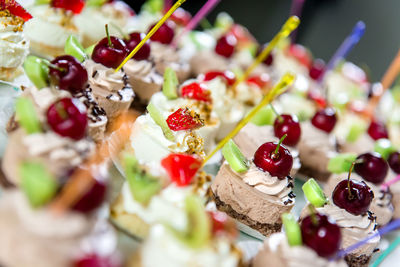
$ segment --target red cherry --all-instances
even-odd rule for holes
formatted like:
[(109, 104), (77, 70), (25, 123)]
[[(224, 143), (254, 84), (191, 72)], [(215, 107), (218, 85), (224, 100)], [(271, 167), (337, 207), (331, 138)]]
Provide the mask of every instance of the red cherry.
[(52, 0), (51, 5), (52, 7), (56, 8), (60, 8), (71, 11), (75, 14), (80, 14), (85, 5), (85, 1), (83, 0)]
[(191, 155), (181, 154), (172, 154), (161, 160), (161, 164), (167, 172), (174, 183), (179, 186), (186, 186), (190, 184), (193, 178), (201, 166), (202, 162), (199, 158)]
[(330, 221), (327, 216), (316, 213), (308, 216), (303, 219), (301, 223), (301, 230), (303, 243), (307, 246), (314, 250), (319, 256), (324, 257), (328, 257), (332, 256), (339, 250), (341, 242), (341, 234), (340, 227), (336, 224)]
[(62, 98), (50, 106), (47, 111), (47, 121), (52, 130), (61, 136), (71, 138), (75, 140), (81, 139), (85, 136), (87, 125), (87, 118), (85, 108), (81, 102), (76, 99), (66, 98)]
[(94, 183), (87, 193), (85, 193), (72, 207), (73, 210), (84, 213), (89, 213), (99, 208), (104, 201), (106, 197), (107, 189), (107, 185), (102, 181), (96, 180), (98, 179), (93, 178), (94, 182)]
[(176, 9), (170, 18), (174, 22), (178, 25), (185, 26), (188, 24), (192, 17), (191, 14), (182, 8), (181, 7), (177, 9)]
[(310, 68), (312, 64), (312, 59), (310, 54), (307, 49), (303, 46), (299, 44), (291, 44), (289, 47), (288, 51), (289, 55), (293, 56), (296, 60), (297, 60), (303, 65), (309, 69), (311, 69)]
[(173, 113), (169, 116), (168, 117), (166, 121), (170, 129), (174, 131), (187, 130), (192, 130), (203, 126), (204, 122), (201, 120), (197, 114), (193, 114), (188, 108), (180, 108)]
[(66, 90), (72, 93), (77, 93), (85, 88), (85, 86), (88, 80), (88, 75), (86, 70), (82, 64), (78, 60), (73, 57), (69, 55), (63, 55), (55, 58), (51, 63), (56, 66), (56, 68), (49, 66), (49, 73), (51, 80), (54, 84), (58, 85), (59, 89)]
[(338, 183), (333, 192), (332, 197), (334, 204), (350, 213), (354, 215), (360, 215), (365, 214), (368, 210), (374, 196), (373, 192), (364, 181), (350, 180), (346, 179)]
[[(273, 64), (274, 58), (273, 52), (271, 51), (268, 55), (263, 62), (265, 65), (270, 66)], [(261, 46), (260, 46), (257, 51), (257, 56), (262, 52), (265, 47), (265, 45)]]
[(324, 72), (325, 68), (325, 62), (321, 59), (315, 59), (309, 71), (309, 76), (314, 80), (318, 80)]
[(226, 213), (218, 211), (213, 211), (215, 212), (208, 212), (211, 218), (212, 222), (212, 233), (217, 236), (220, 235), (224, 235), (228, 234), (231, 238), (236, 238), (238, 234), (237, 228), (235, 222), (231, 219), (229, 217)]
[(219, 38), (216, 45), (215, 50), (216, 53), (224, 57), (229, 58), (233, 55), (235, 48), (235, 47), (237, 44), (237, 40), (235, 36), (231, 34), (227, 34), (229, 35), (225, 35)]
[(111, 35), (110, 37), (111, 46), (109, 43), (108, 37), (103, 38), (94, 48), (92, 55), (92, 59), (96, 62), (101, 64), (109, 68), (116, 68), (120, 65), (127, 55), (128, 51), (125, 43), (120, 39)]
[[(293, 158), (289, 150), (282, 145), (279, 145), (279, 143), (267, 142), (260, 146), (255, 153), (253, 161), (256, 166), (266, 172), (270, 173), (271, 176), (275, 176), (279, 178), (279, 179), (283, 179), (288, 176), (292, 167), (293, 163)], [(275, 152), (278, 146), (279, 146), (277, 153)]]
[(330, 133), (334, 128), (337, 121), (336, 113), (334, 109), (330, 108), (326, 108), (320, 110), (315, 114), (311, 120), (311, 122), (313, 126), (319, 129), (328, 133)]
[(181, 90), (181, 96), (184, 98), (194, 99), (199, 101), (206, 102), (210, 102), (212, 101), (211, 96), (211, 92), (207, 89), (205, 85), (201, 83), (194, 82), (189, 84), (182, 87)]
[(25, 21), (27, 21), (31, 19), (32, 17), (32, 15), (25, 10), (17, 1), (13, 0), (0, 0), (0, 11), (8, 10), (12, 15), (22, 18)]
[[(130, 53), (142, 40), (145, 36), (145, 33), (133, 32), (129, 34), (129, 39), (125, 39), (124, 42), (126, 43), (127, 49), (128, 49)], [(134, 59), (139, 60), (145, 60), (149, 58), (151, 49), (149, 44), (150, 43), (146, 42), (133, 57)]]
[(388, 161), (389, 165), (394, 172), (398, 174), (400, 174), (400, 152), (394, 152), (392, 153), (391, 153), (388, 159)]
[(376, 153), (365, 153), (358, 156), (356, 160), (356, 163), (354, 167), (355, 172), (367, 181), (377, 184), (379, 184), (383, 182), (388, 172), (388, 165), (386, 161), (382, 158), (380, 154)]
[(75, 261), (73, 266), (76, 267), (119, 267), (120, 265), (121, 264), (115, 262), (115, 260), (114, 260), (109, 257), (104, 257), (93, 253), (91, 254), (87, 254), (83, 257)]
[(225, 72), (219, 71), (209, 71), (211, 72), (207, 72), (204, 76), (204, 81), (207, 81), (215, 79), (216, 77), (220, 77), (224, 78), (228, 85), (231, 86), (236, 82), (235, 74), (233, 72), (229, 71), (223, 71)]
[(265, 88), (266, 87), (270, 87), (271, 81), (270, 76), (266, 73), (262, 73), (264, 74), (252, 76), (247, 79), (246, 82), (250, 84), (253, 84), (257, 86), (261, 89)]
[(389, 137), (388, 132), (384, 123), (377, 121), (371, 121), (367, 132), (372, 139), (377, 140), (383, 138), (384, 138), (388, 139)]
[[(174, 31), (175, 25), (172, 21), (168, 21), (162, 25), (154, 34), (150, 39), (153, 41), (158, 42), (164, 44), (170, 44), (172, 41), (174, 37)], [(156, 25), (154, 24), (149, 28), (148, 32)]]
[(287, 114), (282, 114), (275, 119), (274, 124), (274, 133), (276, 137), (280, 139), (281, 138), (286, 134), (288, 136), (283, 140), (283, 144), (290, 146), (294, 146), (299, 142), (301, 134), (301, 129), (300, 125), (296, 116), (292, 116)]

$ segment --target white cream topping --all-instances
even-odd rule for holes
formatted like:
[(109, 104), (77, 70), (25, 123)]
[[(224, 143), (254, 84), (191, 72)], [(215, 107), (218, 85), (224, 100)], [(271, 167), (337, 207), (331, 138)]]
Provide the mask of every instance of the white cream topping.
[[(161, 225), (157, 225), (151, 228), (149, 237), (143, 246), (141, 252), (142, 267), (162, 266), (167, 267), (185, 267), (189, 266), (204, 267), (237, 267), (239, 262), (238, 255), (232, 252), (230, 243), (226, 239), (219, 238), (213, 241), (213, 243), (197, 249), (191, 248), (175, 238), (166, 228)], [(157, 256), (153, 255), (157, 251)]]
[(11, 25), (10, 22), (13, 19), (10, 17), (0, 17), (0, 68), (16, 68), (21, 66), (29, 52), (29, 41), (27, 40), (22, 32), (18, 30), (19, 25)]

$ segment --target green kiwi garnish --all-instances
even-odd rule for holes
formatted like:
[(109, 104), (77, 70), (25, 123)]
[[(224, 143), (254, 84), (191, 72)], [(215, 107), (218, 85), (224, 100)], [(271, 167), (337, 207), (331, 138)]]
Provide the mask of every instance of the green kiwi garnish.
[(78, 40), (75, 35), (70, 35), (66, 41), (64, 49), (65, 53), (74, 57), (80, 61), (83, 62), (87, 57), (87, 56), (83, 47)]
[(171, 67), (167, 67), (165, 70), (164, 75), (163, 90), (162, 90), (164, 95), (169, 99), (174, 99), (178, 98), (177, 89), (177, 87), (179, 83), (176, 73)]
[(231, 168), (238, 173), (247, 171), (249, 167), (248, 166), (247, 160), (240, 150), (237, 146), (232, 139), (226, 143), (222, 149), (222, 153), (224, 157), (227, 161)]
[(40, 89), (46, 87), (48, 84), (49, 70), (47, 65), (43, 63), (43, 59), (40, 58), (35, 56), (29, 55), (25, 60), (23, 65), (25, 72), (28, 77), (37, 88)]
[(322, 207), (327, 203), (327, 199), (323, 191), (316, 181), (312, 178), (309, 178), (307, 182), (303, 184), (302, 189), (307, 199), (313, 206), (318, 207)]
[(163, 117), (161, 113), (157, 108), (156, 106), (155, 106), (150, 102), (147, 107), (147, 111), (148, 111), (151, 117), (155, 122), (156, 124), (160, 126), (165, 136), (168, 140), (173, 141), (175, 140), (174, 135), (172, 131), (169, 127), (166, 121)]
[(283, 227), (285, 231), (288, 242), (290, 246), (301, 246), (302, 244), (302, 236), (300, 227), (298, 223), (292, 214), (288, 213), (283, 213), (282, 218)]
[(41, 127), (40, 122), (36, 114), (36, 112), (33, 104), (31, 100), (23, 97), (19, 97), (16, 101), (16, 118), (19, 123), (25, 130), (28, 134), (31, 134), (41, 132)]

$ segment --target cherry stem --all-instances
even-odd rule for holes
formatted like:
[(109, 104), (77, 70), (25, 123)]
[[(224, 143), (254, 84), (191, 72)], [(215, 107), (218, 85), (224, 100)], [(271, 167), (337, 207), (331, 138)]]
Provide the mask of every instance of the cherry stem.
[(52, 63), (47, 60), (43, 60), (45, 59), (41, 60), (44, 64), (51, 68), (55, 69), (62, 72), (66, 72), (67, 70), (67, 69), (60, 67)]
[(283, 118), (281, 116), (277, 111), (273, 105), (271, 103), (270, 106), (273, 111), (277, 117), (280, 123), (284, 122), (283, 121)]
[(275, 157), (278, 157), (279, 155), (279, 149), (283, 141), (287, 136), (287, 134), (283, 135), (281, 139), (280, 139), (274, 152)]
[(311, 221), (314, 226), (318, 226), (318, 220), (316, 216), (317, 211), (316, 211), (315, 207), (311, 204), (309, 204), (308, 207), (310, 213), (310, 217)]
[(356, 163), (358, 163), (357, 160), (355, 161), (353, 161), (349, 171), (347, 181), (348, 179), (348, 187), (349, 197), (351, 198), (353, 197), (352, 194), (350, 186), (350, 180), (351, 174)]
[(64, 120), (68, 118), (68, 115), (66, 111), (64, 106), (60, 103), (57, 103), (55, 107), (58, 115)]
[(114, 27), (121, 35), (124, 39), (128, 40), (130, 38), (129, 34), (128, 34), (122, 30), (119, 26), (112, 22), (110, 22), (110, 25)]
[(107, 37), (109, 47), (113, 48), (113, 44), (112, 44), (110, 35), (109, 33), (108, 24), (106, 24), (105, 27), (105, 29)]

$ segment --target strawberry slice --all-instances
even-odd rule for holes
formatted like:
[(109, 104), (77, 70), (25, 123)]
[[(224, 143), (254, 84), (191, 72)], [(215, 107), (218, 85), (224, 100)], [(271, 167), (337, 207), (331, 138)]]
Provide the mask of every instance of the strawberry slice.
[(71, 11), (75, 14), (80, 14), (85, 5), (85, 1), (83, 0), (52, 0), (51, 5), (55, 8), (60, 8)]
[(208, 212), (211, 218), (212, 222), (212, 231), (214, 235), (226, 234), (232, 238), (236, 238), (238, 234), (235, 222), (231, 219), (230, 219), (226, 213), (217, 211), (213, 211), (215, 212)]
[(204, 84), (196, 83), (198, 82), (194, 82), (189, 84), (182, 87), (181, 90), (181, 96), (184, 98), (194, 99), (199, 101), (206, 102), (211, 102), (211, 94)]
[(32, 15), (25, 10), (19, 3), (14, 0), (0, 0), (0, 11), (7, 10), (13, 15), (21, 18), (25, 21), (27, 21), (32, 18)]
[(325, 108), (327, 105), (326, 101), (324, 97), (320, 91), (315, 89), (313, 89), (309, 91), (307, 97), (311, 100), (312, 100), (316, 103), (319, 108)]
[(216, 77), (220, 77), (224, 78), (229, 86), (232, 86), (236, 81), (235, 75), (233, 72), (229, 71), (223, 71), (225, 72), (219, 71), (209, 71), (211, 72), (207, 72), (204, 76), (204, 81), (209, 81), (215, 79)]
[(190, 13), (186, 11), (182, 8), (180, 7), (171, 15), (170, 19), (178, 25), (185, 26), (188, 24), (192, 17)]
[(204, 125), (204, 124), (203, 120), (201, 120), (199, 115), (195, 112), (191, 111), (187, 108), (180, 108), (169, 116), (168, 117), (166, 121), (170, 129), (174, 131), (187, 130), (192, 130), (200, 127)]
[(247, 83), (256, 85), (257, 86), (261, 89), (262, 89), (268, 86), (269, 88), (271, 80), (269, 75), (265, 73), (263, 74), (249, 77), (246, 81)]
[(201, 166), (202, 161), (198, 158), (194, 156), (183, 154), (172, 154), (161, 160), (161, 164), (167, 172), (174, 183), (179, 186), (187, 186), (192, 180), (198, 170)]

